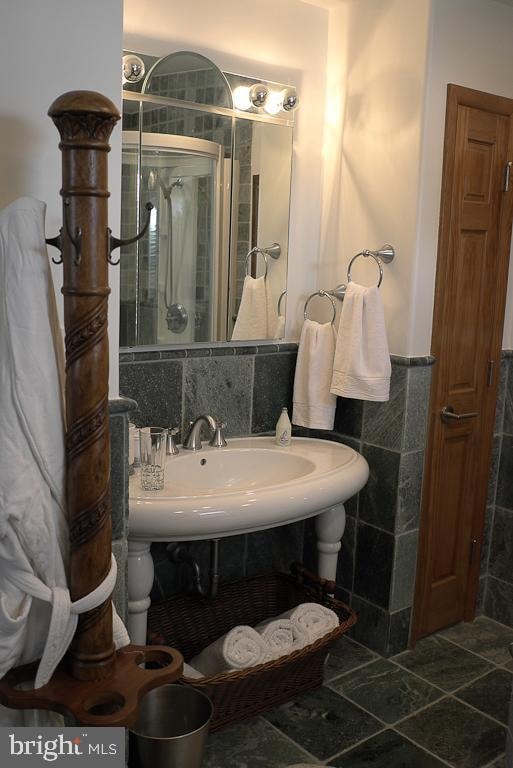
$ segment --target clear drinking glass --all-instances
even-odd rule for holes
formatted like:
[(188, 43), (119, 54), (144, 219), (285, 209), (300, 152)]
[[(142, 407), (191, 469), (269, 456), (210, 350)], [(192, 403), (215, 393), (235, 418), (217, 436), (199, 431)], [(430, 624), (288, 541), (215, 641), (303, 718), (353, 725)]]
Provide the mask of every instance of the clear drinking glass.
[(167, 431), (165, 428), (157, 427), (146, 427), (139, 430), (140, 447), (141, 486), (143, 490), (161, 490), (164, 486), (164, 476), (166, 439)]

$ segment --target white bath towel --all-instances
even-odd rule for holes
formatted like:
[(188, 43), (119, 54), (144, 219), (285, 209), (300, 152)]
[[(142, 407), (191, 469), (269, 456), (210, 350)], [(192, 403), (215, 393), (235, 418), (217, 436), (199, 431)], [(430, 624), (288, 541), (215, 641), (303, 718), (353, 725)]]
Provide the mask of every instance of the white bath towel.
[(389, 399), (391, 368), (382, 303), (379, 290), (376, 286), (364, 287), (350, 281), (344, 296), (336, 346), (331, 387), (332, 393), (343, 397), (382, 402)]
[(330, 387), (332, 378), (336, 336), (334, 326), (330, 323), (321, 323), (305, 318), (302, 328), (298, 351), (294, 382), (292, 422), (299, 426), (329, 430), (333, 429), (336, 404), (336, 396), (330, 393)]
[(289, 619), (278, 617), (258, 624), (255, 628), (261, 635), (270, 648), (272, 657), (274, 659), (301, 649), (310, 642), (307, 631), (300, 624)]
[(190, 666), (205, 676), (213, 676), (224, 671), (243, 669), (267, 662), (271, 657), (269, 646), (258, 632), (252, 627), (245, 625), (241, 625), (234, 628), (208, 646), (199, 654), (190, 660)]
[[(68, 525), (64, 504), (64, 422), (62, 402), (62, 344), (44, 235), (45, 204), (29, 198), (21, 198), (0, 212), (0, 614), (0, 678), (15, 665), (42, 658), (34, 685), (38, 688), (49, 679), (71, 640), (80, 610), (101, 604), (112, 588), (116, 577), (115, 560), (111, 572), (96, 594), (71, 605), (66, 577), (68, 558)], [(126, 645), (130, 640), (119, 618), (115, 617), (114, 637), (117, 645)]]
[(239, 340), (252, 340), (268, 338), (268, 311), (269, 313), (266, 278), (262, 277), (256, 278), (247, 275), (244, 281), (242, 297), (232, 335), (232, 341)]
[(304, 603), (282, 614), (280, 618), (287, 618), (296, 623), (305, 630), (309, 638), (308, 642), (312, 643), (339, 626), (340, 622), (336, 613), (330, 609), (318, 603)]

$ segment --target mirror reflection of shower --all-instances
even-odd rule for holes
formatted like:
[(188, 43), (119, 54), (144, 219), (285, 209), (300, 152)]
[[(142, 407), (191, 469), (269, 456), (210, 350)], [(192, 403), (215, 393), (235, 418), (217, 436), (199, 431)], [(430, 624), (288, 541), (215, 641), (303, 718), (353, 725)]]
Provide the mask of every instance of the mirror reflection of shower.
[[(124, 132), (122, 195), (126, 212), (142, 210), (147, 202), (154, 204), (147, 236), (132, 257), (137, 286), (131, 293), (136, 309), (136, 344), (143, 345), (184, 343), (210, 341), (216, 332), (222, 309), (219, 305), (216, 267), (219, 256), (219, 223), (223, 203), (222, 176), (224, 163), (222, 146), (218, 143), (179, 136), (145, 133), (139, 156), (139, 168), (133, 166), (137, 155), (130, 145), (137, 145), (139, 137), (135, 132)], [(129, 267), (125, 266), (125, 273), (128, 277)], [(134, 176), (140, 180), (134, 184)]]
[[(187, 327), (189, 317), (186, 306), (175, 300), (174, 289), (175, 285), (174, 278), (174, 250), (175, 246), (174, 237), (173, 204), (172, 195), (174, 188), (183, 189), (184, 185), (181, 176), (166, 186), (160, 177), (158, 169), (151, 169), (148, 176), (148, 191), (153, 191), (158, 183), (166, 203), (167, 231), (164, 237), (167, 241), (167, 248), (165, 248), (164, 304), (166, 309), (166, 321), (168, 329), (174, 333), (182, 333)], [(177, 239), (178, 245), (176, 256), (178, 267), (178, 280), (184, 260), (185, 232), (183, 217), (180, 218), (180, 235)]]

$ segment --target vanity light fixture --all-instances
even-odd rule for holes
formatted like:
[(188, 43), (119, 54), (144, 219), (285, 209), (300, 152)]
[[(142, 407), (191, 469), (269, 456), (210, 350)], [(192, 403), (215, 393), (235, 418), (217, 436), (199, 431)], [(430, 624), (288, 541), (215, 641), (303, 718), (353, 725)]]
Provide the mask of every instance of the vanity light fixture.
[(270, 115), (276, 115), (281, 111), (291, 111), (297, 108), (299, 104), (299, 98), (294, 87), (289, 87), (279, 90), (273, 89), (262, 83), (256, 83), (250, 87), (246, 86), (239, 86), (234, 89), (233, 94), (233, 100), (235, 108), (244, 111), (250, 110), (252, 108), (263, 109)]

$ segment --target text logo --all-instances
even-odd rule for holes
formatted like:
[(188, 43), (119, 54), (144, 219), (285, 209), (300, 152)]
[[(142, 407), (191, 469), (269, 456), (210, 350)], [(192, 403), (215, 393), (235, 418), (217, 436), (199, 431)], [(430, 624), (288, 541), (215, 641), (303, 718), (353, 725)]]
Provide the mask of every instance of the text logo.
[(6, 762), (2, 761), (2, 768), (34, 768), (38, 765), (45, 765), (56, 762), (59, 768), (66, 768), (71, 765), (80, 768), (94, 761), (94, 766), (98, 765), (98, 761), (107, 768), (124, 768), (125, 736), (125, 728), (63, 728), (1, 727), (0, 732), (0, 754), (6, 758)]

